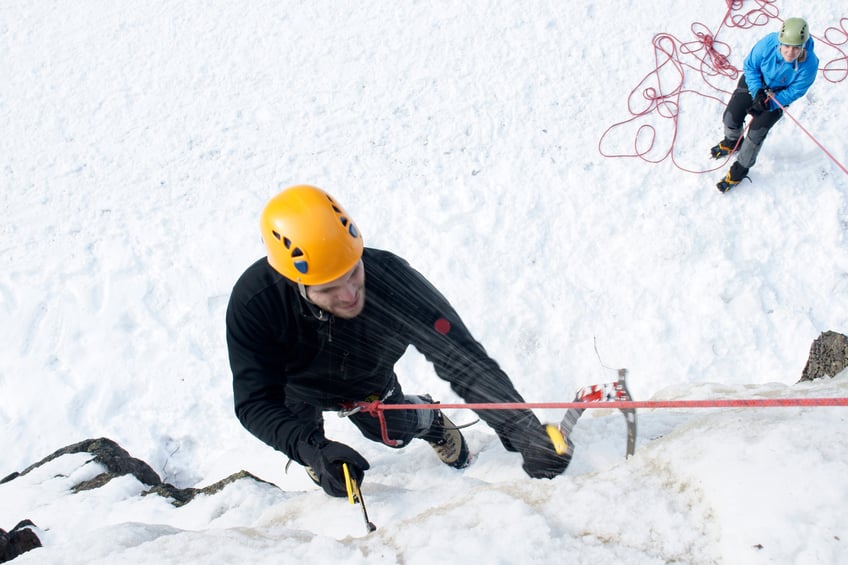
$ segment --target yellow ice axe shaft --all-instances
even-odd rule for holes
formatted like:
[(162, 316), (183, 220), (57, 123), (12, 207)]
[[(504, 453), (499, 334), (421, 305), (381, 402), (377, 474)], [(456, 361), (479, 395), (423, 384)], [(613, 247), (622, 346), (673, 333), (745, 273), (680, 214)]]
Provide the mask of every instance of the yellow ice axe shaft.
[(358, 501), (356, 497), (357, 497), (358, 493), (358, 486), (355, 481), (351, 478), (349, 468), (347, 463), (343, 463), (342, 466), (344, 474), (349, 503), (354, 504)]
[(369, 519), (362, 495), (356, 480), (352, 477), (347, 463), (342, 463), (342, 467), (345, 479), (346, 488), (350, 504), (360, 503), (362, 510), (364, 519), (368, 533), (375, 531), (376, 527)]

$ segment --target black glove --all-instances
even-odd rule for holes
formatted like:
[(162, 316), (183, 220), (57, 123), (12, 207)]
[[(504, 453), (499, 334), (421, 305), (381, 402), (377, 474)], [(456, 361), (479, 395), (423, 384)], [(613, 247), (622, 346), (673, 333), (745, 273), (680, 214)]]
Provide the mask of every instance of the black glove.
[(552, 479), (565, 471), (571, 460), (571, 447), (567, 453), (562, 455), (557, 454), (550, 438), (543, 427), (528, 436), (526, 443), (518, 445), (524, 461), (522, 467), (531, 478), (545, 478)]
[(364, 471), (370, 468), (370, 464), (357, 451), (346, 445), (333, 441), (323, 439), (317, 445), (310, 442), (304, 442), (300, 444), (298, 451), (302, 460), (311, 467), (319, 479), (319, 483), (326, 493), (335, 497), (346, 497), (348, 493), (342, 464), (347, 463), (351, 477), (360, 485), (364, 477)]
[(763, 88), (758, 90), (753, 100), (753, 104), (748, 112), (755, 116), (761, 114), (764, 112), (770, 111), (769, 98), (773, 92), (767, 88)]
[(544, 426), (534, 417), (527, 417), (519, 420), (499, 434), (506, 449), (520, 452), (523, 458), (523, 469), (531, 478), (545, 478), (552, 479), (565, 471), (571, 460), (572, 448), (564, 455), (557, 454)]

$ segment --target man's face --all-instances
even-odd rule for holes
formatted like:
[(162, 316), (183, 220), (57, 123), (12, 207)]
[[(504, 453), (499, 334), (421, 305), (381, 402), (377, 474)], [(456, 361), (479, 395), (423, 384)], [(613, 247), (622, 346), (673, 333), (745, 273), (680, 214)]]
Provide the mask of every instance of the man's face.
[(362, 312), (365, 302), (365, 279), (364, 268), (361, 258), (352, 269), (337, 279), (328, 283), (306, 287), (306, 295), (310, 301), (323, 310), (343, 319), (353, 319)]
[(802, 50), (802, 46), (795, 46), (780, 44), (780, 52), (786, 62), (790, 63), (795, 61), (800, 55)]

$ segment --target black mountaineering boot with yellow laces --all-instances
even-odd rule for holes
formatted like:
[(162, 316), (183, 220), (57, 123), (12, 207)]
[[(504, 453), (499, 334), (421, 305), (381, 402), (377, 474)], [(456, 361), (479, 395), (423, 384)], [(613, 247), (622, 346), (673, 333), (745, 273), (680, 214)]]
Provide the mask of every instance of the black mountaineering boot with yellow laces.
[(725, 157), (741, 149), (742, 144), (744, 141), (744, 137), (737, 140), (730, 140), (726, 137), (716, 145), (712, 147), (710, 151), (712, 158), (717, 159)]
[(730, 169), (725, 176), (726, 177), (716, 185), (720, 192), (725, 193), (738, 184), (745, 178), (747, 178), (748, 168), (741, 166), (738, 162), (734, 162)]

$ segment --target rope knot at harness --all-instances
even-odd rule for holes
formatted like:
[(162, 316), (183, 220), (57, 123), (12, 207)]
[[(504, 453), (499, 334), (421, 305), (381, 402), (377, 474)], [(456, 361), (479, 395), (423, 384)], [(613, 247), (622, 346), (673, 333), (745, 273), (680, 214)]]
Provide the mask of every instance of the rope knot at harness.
[(367, 402), (360, 402), (356, 405), (363, 411), (372, 416), (379, 416), (382, 412), (381, 407), (382, 403), (379, 399)]
[(338, 412), (339, 417), (348, 417), (360, 412), (364, 412), (373, 417), (377, 417), (380, 424), (381, 434), (383, 443), (391, 447), (399, 447), (403, 445), (402, 441), (392, 439), (388, 437), (388, 433), (382, 401), (378, 399), (370, 401), (363, 401), (345, 404)]

